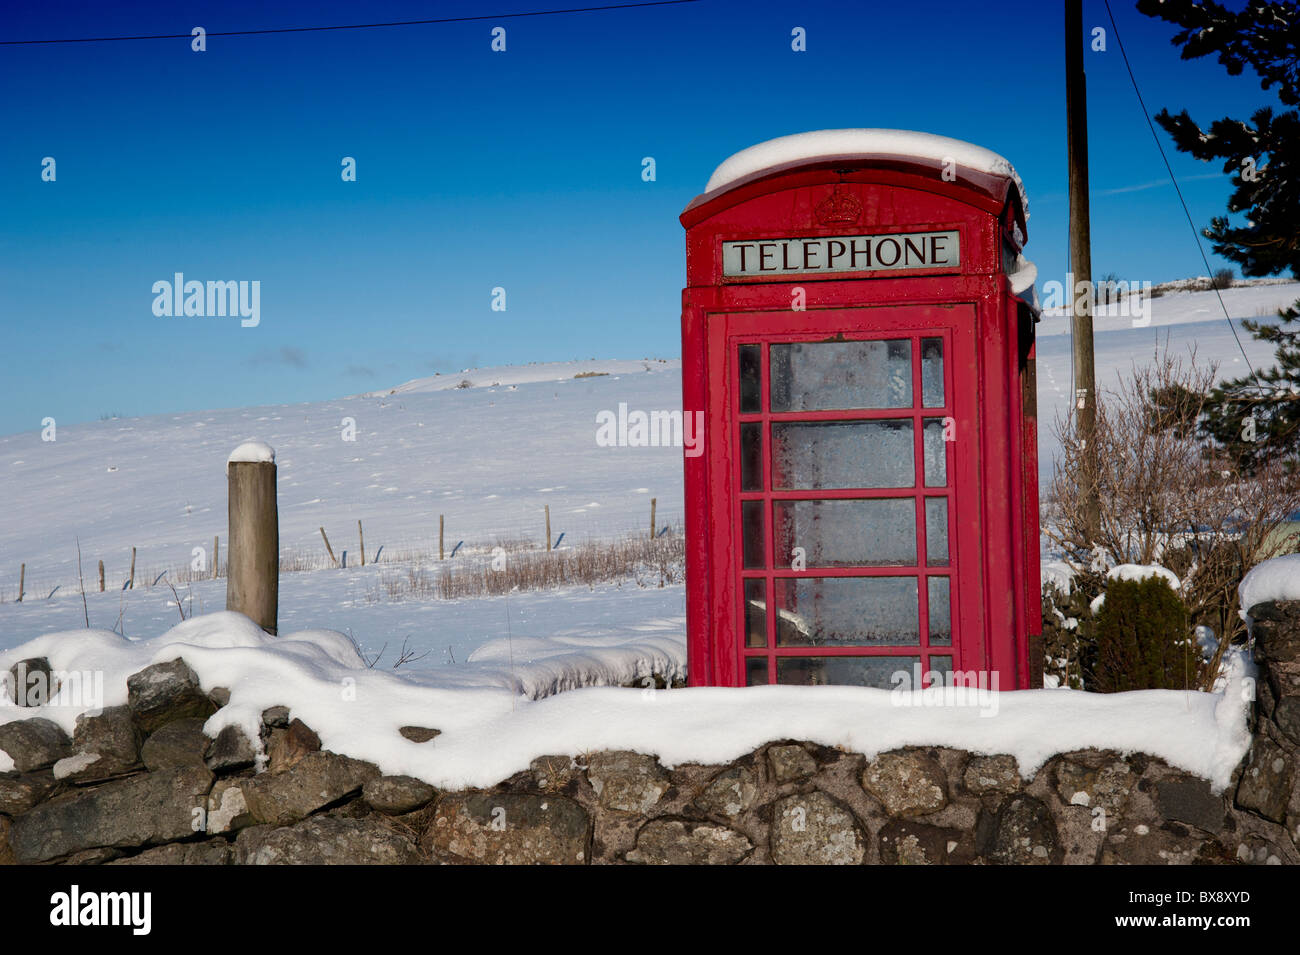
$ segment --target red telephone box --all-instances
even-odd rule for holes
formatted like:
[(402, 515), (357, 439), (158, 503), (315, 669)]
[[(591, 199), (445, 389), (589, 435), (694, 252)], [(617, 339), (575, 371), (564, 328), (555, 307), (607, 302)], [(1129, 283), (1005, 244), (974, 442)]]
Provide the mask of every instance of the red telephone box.
[(1040, 631), (1033, 268), (1020, 254), (1027, 232), (1023, 187), (1009, 163), (987, 150), (943, 137), (893, 130), (830, 130), (775, 139), (738, 153), (717, 169), (706, 191), (686, 207), (687, 279), (682, 312), (684, 409), (705, 411), (704, 453), (685, 459), (689, 676), (691, 685), (842, 684), (895, 687), (900, 672), (1004, 689), (1041, 685), (1041, 651), (1031, 659), (1030, 642)]

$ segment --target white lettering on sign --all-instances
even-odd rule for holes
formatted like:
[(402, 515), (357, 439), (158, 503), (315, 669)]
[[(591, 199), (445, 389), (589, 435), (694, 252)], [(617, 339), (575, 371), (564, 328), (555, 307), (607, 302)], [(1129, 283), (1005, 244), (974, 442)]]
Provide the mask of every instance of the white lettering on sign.
[(932, 268), (958, 269), (960, 265), (959, 232), (949, 231), (878, 235), (762, 239), (723, 242), (723, 277), (774, 276)]

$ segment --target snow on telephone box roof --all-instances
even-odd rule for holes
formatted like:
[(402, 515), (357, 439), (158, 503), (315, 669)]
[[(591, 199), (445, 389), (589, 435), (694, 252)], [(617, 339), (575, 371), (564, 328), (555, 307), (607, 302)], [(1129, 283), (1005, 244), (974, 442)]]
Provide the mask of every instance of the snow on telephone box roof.
[(688, 208), (745, 183), (799, 165), (821, 161), (875, 159), (931, 163), (938, 169), (951, 160), (958, 168), (958, 180), (967, 179), (987, 190), (989, 176), (1011, 181), (1015, 185), (1024, 219), (1028, 218), (1027, 199), (1022, 181), (1009, 161), (988, 149), (956, 139), (926, 132), (877, 128), (849, 128), (812, 131), (775, 138), (744, 149), (725, 160), (713, 173), (702, 196), (696, 198)]

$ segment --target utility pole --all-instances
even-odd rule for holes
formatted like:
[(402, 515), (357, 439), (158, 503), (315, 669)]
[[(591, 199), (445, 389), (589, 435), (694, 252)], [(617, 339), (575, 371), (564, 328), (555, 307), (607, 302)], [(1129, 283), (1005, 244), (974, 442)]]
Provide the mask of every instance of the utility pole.
[(1082, 0), (1065, 0), (1065, 49), (1070, 250), (1073, 284), (1070, 290), (1072, 323), (1075, 436), (1079, 444), (1081, 469), (1078, 481), (1087, 540), (1082, 543), (1092, 546), (1100, 535), (1100, 511), (1096, 432), (1096, 396), (1093, 328), (1093, 294), (1091, 271), (1086, 86), (1082, 13)]

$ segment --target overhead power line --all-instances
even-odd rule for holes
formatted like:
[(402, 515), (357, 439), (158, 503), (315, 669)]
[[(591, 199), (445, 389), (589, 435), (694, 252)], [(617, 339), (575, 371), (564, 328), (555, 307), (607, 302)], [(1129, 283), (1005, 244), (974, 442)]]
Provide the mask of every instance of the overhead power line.
[[(434, 18), (353, 24), (310, 26), (206, 32), (207, 37), (240, 36), (334, 31), (453, 23), (586, 13), (696, 3), (702, 0), (645, 0), (634, 3), (487, 15)], [(0, 40), (0, 45), (34, 45), (174, 39), (191, 39), (192, 33), (164, 34), (16, 40)]]

